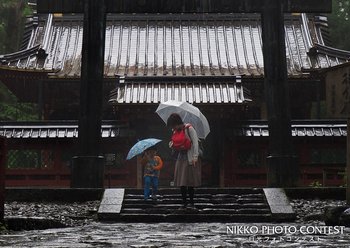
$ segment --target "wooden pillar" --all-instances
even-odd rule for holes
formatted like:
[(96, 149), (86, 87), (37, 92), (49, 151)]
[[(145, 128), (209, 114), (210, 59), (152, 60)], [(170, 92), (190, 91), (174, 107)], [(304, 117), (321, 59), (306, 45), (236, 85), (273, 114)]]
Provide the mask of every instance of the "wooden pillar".
[(283, 5), (281, 0), (265, 0), (262, 13), (262, 33), (264, 61), (265, 87), (265, 94), (267, 105), (267, 110), (269, 130), (269, 155), (267, 159), (268, 171), (268, 186), (273, 187), (295, 186), (297, 183), (298, 171), (295, 157), (292, 151), (292, 142), (290, 116), (289, 96), (287, 80), (287, 70), (284, 25)]
[(105, 42), (106, 9), (104, 0), (86, 0), (84, 3), (84, 17), (82, 55), (80, 98), (79, 136), (78, 134), (79, 155), (73, 158), (72, 171), (71, 187), (78, 188), (82, 187), (89, 188), (103, 187), (104, 179), (104, 157), (100, 156), (101, 136), (101, 118), (103, 79)]
[(5, 193), (5, 175), (6, 161), (7, 155), (6, 138), (2, 136), (0, 136), (0, 222), (3, 222), (4, 218), (4, 211)]
[(347, 121), (347, 140), (346, 165), (346, 181), (347, 185), (346, 192), (346, 201), (347, 205), (350, 205), (350, 134), (350, 118), (348, 118)]

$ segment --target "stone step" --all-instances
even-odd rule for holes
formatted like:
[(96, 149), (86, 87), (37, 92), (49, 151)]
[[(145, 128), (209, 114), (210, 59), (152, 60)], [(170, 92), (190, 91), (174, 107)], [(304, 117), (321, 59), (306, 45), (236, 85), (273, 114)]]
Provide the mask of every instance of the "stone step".
[[(250, 204), (252, 203), (244, 204), (223, 204), (203, 203), (199, 203), (195, 203), (196, 208), (201, 209), (207, 208), (224, 209), (236, 209), (244, 207), (248, 208), (261, 209), (269, 209), (268, 205), (265, 203), (256, 203)], [(134, 204), (123, 204), (123, 209), (126, 208), (142, 208), (140, 209), (149, 208), (164, 208), (173, 209), (178, 208), (182, 205), (180, 203), (178, 204), (165, 204), (157, 202), (153, 202), (149, 201), (151, 202), (145, 202)]]
[[(234, 201), (239, 201), (248, 199), (252, 199), (257, 201), (265, 200), (264, 195), (260, 194), (244, 195), (239, 196), (237, 195), (230, 195), (224, 196), (220, 194), (221, 195), (213, 195), (195, 194), (196, 199), (203, 199), (217, 201), (227, 201), (225, 202)], [(182, 197), (180, 194), (168, 195), (159, 195), (158, 193), (157, 198), (160, 199), (182, 199)], [(125, 195), (123, 200), (143, 200), (143, 195)]]
[[(271, 210), (267, 209), (252, 209), (248, 208), (232, 209), (218, 209), (210, 208), (198, 209), (197, 207), (196, 213), (201, 214), (209, 214), (213, 215), (224, 214), (269, 214)], [(187, 212), (181, 209), (179, 210), (180, 205), (179, 204), (178, 208), (171, 209), (167, 208), (143, 208), (145, 209), (139, 208), (123, 208), (120, 213), (133, 213), (131, 214), (144, 213), (165, 214), (169, 214), (179, 212)], [(194, 212), (189, 212), (192, 213)]]
[(240, 198), (242, 199), (238, 199), (237, 202), (242, 204), (251, 203), (259, 203), (264, 201), (264, 199), (254, 198)]
[[(201, 198), (195, 198), (194, 201), (196, 203), (203, 203), (222, 204), (232, 204), (237, 203), (235, 204), (255, 203), (265, 203), (260, 199), (246, 199), (234, 200), (226, 199), (218, 200), (220, 199), (213, 200)], [(159, 199), (157, 200), (157, 204), (173, 204), (182, 203), (182, 199), (178, 198), (179, 199)], [(123, 204), (143, 204), (145, 201), (142, 199), (124, 199)]]
[[(266, 204), (263, 199), (240, 199), (236, 200), (228, 199), (213, 199), (195, 198), (194, 201), (196, 203), (209, 203), (218, 205), (225, 204)], [(157, 198), (159, 199), (155, 202), (158, 204), (178, 204), (182, 203), (182, 199), (178, 198), (173, 199), (169, 198), (170, 199), (165, 199)], [(154, 204), (152, 200), (149, 200), (149, 202), (146, 202), (142, 199), (124, 199), (123, 204), (129, 204), (127, 205), (138, 204)]]
[[(234, 195), (255, 194), (264, 194), (262, 188), (196, 188), (195, 191), (196, 195), (199, 194), (207, 194), (211, 195), (218, 194), (229, 194)], [(157, 192), (161, 195), (167, 195), (180, 194), (179, 189), (180, 188), (160, 188)], [(138, 195), (142, 193), (142, 189), (128, 188), (126, 189), (125, 190), (125, 195), (131, 194), (132, 195)]]
[(226, 223), (235, 222), (233, 223), (242, 222), (251, 222), (255, 223), (262, 222), (272, 222), (271, 214), (218, 214), (212, 215), (195, 213), (191, 213), (181, 214), (183, 213), (175, 214), (152, 214), (148, 213), (136, 214), (127, 214), (121, 213), (117, 215), (106, 215), (100, 216), (100, 220), (116, 221), (121, 222), (143, 222), (147, 223), (170, 222), (219, 222)]
[(254, 209), (248, 208), (230, 209), (210, 209), (206, 208), (208, 209), (203, 209), (199, 212), (205, 214), (261, 214), (261, 213), (265, 214), (269, 214), (271, 210), (267, 209)]
[[(227, 191), (221, 192), (217, 189), (214, 194), (196, 193), (195, 198), (196, 212), (195, 214), (208, 214), (212, 215), (233, 214), (269, 214), (270, 210), (265, 200), (263, 192), (255, 192), (254, 190), (250, 192), (241, 190), (242, 194), (233, 194)], [(157, 195), (158, 201), (143, 201), (143, 194), (136, 194), (136, 191), (131, 194), (127, 194), (124, 196), (123, 207), (120, 214), (140, 214), (144, 213), (153, 215), (154, 214), (173, 214), (178, 212), (182, 202), (181, 194), (178, 194), (176, 190), (173, 190), (173, 194), (161, 194)], [(186, 214), (194, 214), (193, 212), (186, 212)]]
[[(182, 199), (180, 198), (157, 198), (159, 199), (155, 202), (167, 204), (176, 203), (181, 203), (182, 201)], [(143, 202), (145, 203), (144, 199), (125, 199), (125, 197), (123, 203), (126, 204), (135, 204)], [(204, 198), (196, 198), (195, 201), (198, 202), (209, 202), (209, 200)], [(153, 202), (151, 199), (145, 202), (149, 202)]]
[(266, 189), (248, 188), (197, 188), (195, 194), (195, 209), (181, 209), (182, 203), (182, 199), (178, 188), (169, 188), (165, 189), (160, 189), (157, 201), (148, 200), (144, 202), (142, 189), (106, 189), (98, 212), (98, 216), (99, 220), (134, 222), (225, 222), (253, 222), (288, 221), (294, 219), (295, 215), (290, 206), (283, 190), (271, 188)]
[[(196, 198), (215, 199), (244, 199), (249, 198), (260, 199), (264, 199), (264, 194), (244, 194), (240, 195), (230, 194), (195, 194)], [(158, 198), (165, 199), (170, 199), (177, 198), (181, 199), (181, 194), (164, 194), (166, 195), (161, 194), (157, 194)], [(143, 195), (141, 194), (125, 194), (124, 199), (143, 199)]]

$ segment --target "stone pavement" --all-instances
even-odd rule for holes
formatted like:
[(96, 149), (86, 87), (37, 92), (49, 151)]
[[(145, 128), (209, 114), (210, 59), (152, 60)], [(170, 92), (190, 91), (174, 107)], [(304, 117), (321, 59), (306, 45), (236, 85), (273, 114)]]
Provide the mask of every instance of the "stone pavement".
[[(6, 204), (6, 216), (12, 216), (21, 212), (23, 216), (39, 216), (48, 218), (49, 216), (58, 215), (62, 218), (85, 216), (84, 225), (79, 221), (75, 227), (55, 229), (23, 231), (10, 232), (10, 234), (0, 235), (0, 247), (40, 247), (47, 248), (54, 247), (58, 248), (79, 247), (133, 247), (137, 248), (156, 247), (212, 247), (292, 247), (296, 248), (303, 247), (350, 247), (350, 228), (345, 228), (342, 233), (310, 235), (297, 232), (292, 234), (295, 226), (297, 231), (301, 227), (314, 229), (325, 224), (321, 220), (307, 217), (314, 216), (323, 212), (325, 206), (331, 205), (335, 206), (344, 205), (346, 201), (330, 200), (307, 200), (297, 199), (292, 201), (293, 208), (297, 214), (297, 221), (292, 223), (237, 223), (233, 221), (228, 221), (208, 223), (103, 223), (95, 221), (85, 215), (93, 208), (97, 208), (99, 202), (94, 202), (75, 204), (70, 203), (61, 204), (35, 203), (13, 203)], [(262, 229), (267, 227), (278, 232), (281, 226), (290, 226), (289, 233), (285, 232), (274, 234), (262, 234)], [(260, 231), (257, 235), (243, 233), (247, 231)], [(247, 227), (246, 231), (242, 231), (242, 227)], [(230, 230), (237, 232), (232, 234)]]
[[(8, 217), (17, 215), (30, 217), (34, 216), (48, 218), (57, 216), (57, 220), (66, 220), (70, 218), (74, 227), (55, 229), (23, 231), (12, 231), (7, 234), (0, 235), (0, 247), (55, 247), (59, 248), (80, 247), (183, 247), (262, 247), (350, 247), (350, 228), (346, 228), (335, 230), (319, 228), (325, 227), (323, 221), (319, 218), (325, 207), (330, 205), (337, 206), (344, 205), (345, 201), (334, 200), (294, 199), (292, 203), (292, 208), (297, 214), (297, 222), (269, 223), (261, 222), (241, 223), (232, 219), (219, 222), (203, 223), (136, 223), (116, 223), (96, 222), (92, 215), (98, 207), (99, 202), (62, 203), (24, 202), (8, 202), (5, 206), (5, 216)], [(304, 230), (314, 231), (318, 229), (327, 233), (311, 234)], [(276, 233), (266, 233), (266, 230), (274, 231)], [(278, 212), (279, 204), (274, 208)], [(304, 232), (301, 234), (301, 227)], [(286, 225), (287, 229), (283, 229)]]
[[(267, 223), (251, 224), (237, 223), (134, 223), (97, 223), (95, 222), (88, 225), (79, 227), (55, 229), (26, 231), (5, 235), (0, 235), (0, 246), (9, 248), (20, 247), (54, 247), (58, 248), (103, 247), (130, 247), (139, 248), (162, 247), (196, 247), (200, 248), (209, 247), (213, 248), (226, 247), (332, 247), (342, 248), (350, 247), (350, 228), (338, 229), (338, 234), (334, 228), (331, 235), (329, 230), (324, 230), (323, 234), (313, 234), (316, 227), (320, 227), (320, 224), (309, 224), (281, 223), (275, 224)], [(287, 227), (283, 232), (283, 227)]]

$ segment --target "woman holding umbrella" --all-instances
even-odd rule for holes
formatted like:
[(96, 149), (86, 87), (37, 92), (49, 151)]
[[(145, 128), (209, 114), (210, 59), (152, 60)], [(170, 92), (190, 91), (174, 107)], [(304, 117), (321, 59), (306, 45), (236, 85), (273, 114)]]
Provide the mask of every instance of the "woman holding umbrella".
[[(180, 187), (183, 203), (182, 208), (187, 208), (188, 203), (187, 198), (187, 193), (189, 196), (189, 206), (194, 209), (194, 188), (201, 185), (201, 172), (200, 165), (198, 162), (199, 149), (198, 148), (198, 138), (196, 130), (192, 126), (191, 124), (185, 124), (179, 114), (175, 113), (172, 113), (167, 120), (167, 126), (173, 129), (173, 133), (172, 140), (168, 145), (175, 150), (177, 150), (178, 154), (175, 165), (174, 180), (174, 186)], [(184, 132), (185, 136), (190, 142), (189, 148), (187, 145), (181, 149), (175, 147), (174, 140), (173, 136), (177, 133)], [(181, 133), (177, 136), (180, 137)]]

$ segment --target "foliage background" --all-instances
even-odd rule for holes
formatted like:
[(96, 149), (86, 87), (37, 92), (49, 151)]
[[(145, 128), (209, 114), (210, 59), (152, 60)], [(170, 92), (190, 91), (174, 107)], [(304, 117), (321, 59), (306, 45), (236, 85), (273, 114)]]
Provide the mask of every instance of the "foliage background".
[(350, 50), (350, 0), (332, 0), (332, 13), (328, 15), (330, 35), (333, 43), (333, 47), (345, 50)]
[[(18, 51), (20, 46), (25, 21), (25, 17), (31, 14), (31, 10), (26, 1), (22, 0), (0, 0), (0, 54), (6, 54)], [(37, 119), (36, 110), (36, 106), (31, 103), (27, 103), (19, 102), (16, 96), (11, 93), (0, 80), (0, 120), (33, 120)]]

